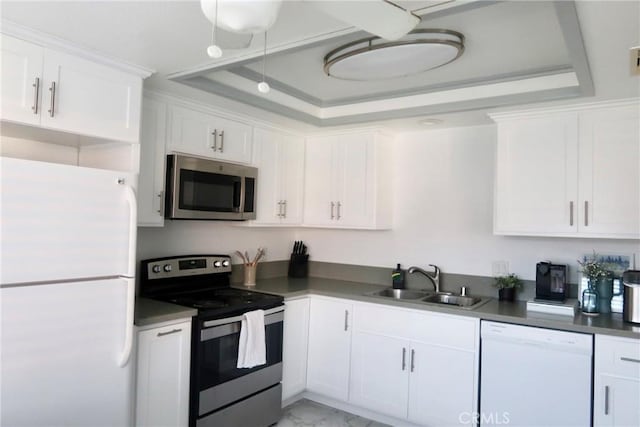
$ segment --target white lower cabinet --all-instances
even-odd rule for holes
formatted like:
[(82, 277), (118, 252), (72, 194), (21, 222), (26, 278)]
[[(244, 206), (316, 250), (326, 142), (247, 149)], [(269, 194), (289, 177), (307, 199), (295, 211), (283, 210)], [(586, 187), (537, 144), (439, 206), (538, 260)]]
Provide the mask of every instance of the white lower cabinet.
[(370, 304), (357, 304), (354, 309), (354, 326), (351, 365), (350, 390), (350, 403), (381, 413), (422, 425), (431, 426), (454, 425), (460, 424), (461, 413), (470, 416), (476, 411), (477, 396), (478, 320), (456, 316), (418, 313), (414, 311), (388, 308)]
[(353, 304), (344, 300), (313, 296), (310, 302), (309, 337), (308, 349), (307, 390), (325, 395), (338, 400), (347, 401), (349, 396), (349, 381), (351, 346), (351, 318), (353, 310)]
[(400, 418), (407, 418), (409, 370), (407, 366), (408, 357), (407, 352), (411, 343), (408, 341), (386, 336), (355, 331), (353, 336), (351, 370), (351, 389), (350, 402), (359, 406), (372, 409), (378, 412)]
[(461, 420), (470, 419), (476, 407), (477, 385), (476, 361), (478, 356), (477, 352), (436, 345), (418, 343), (414, 342), (411, 348), (411, 363), (409, 387), (408, 419), (420, 425), (437, 426), (461, 425)]
[(594, 393), (594, 426), (621, 427), (634, 427), (640, 425), (640, 340), (596, 335), (595, 348)]
[(191, 320), (182, 319), (174, 323), (165, 323), (160, 326), (155, 325), (139, 328), (138, 337), (136, 410), (136, 426), (141, 427), (147, 426), (151, 427), (168, 426), (188, 426), (191, 327)]
[(305, 298), (291, 301), (285, 301), (284, 329), (283, 338), (283, 367), (282, 390), (282, 400), (284, 401), (304, 391), (306, 387), (307, 367), (307, 351), (309, 327), (309, 298)]

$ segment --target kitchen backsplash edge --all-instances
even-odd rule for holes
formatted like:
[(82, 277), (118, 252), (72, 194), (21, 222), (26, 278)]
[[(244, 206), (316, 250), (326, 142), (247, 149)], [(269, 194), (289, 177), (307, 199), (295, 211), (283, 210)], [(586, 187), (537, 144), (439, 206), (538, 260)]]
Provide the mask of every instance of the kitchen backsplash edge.
[[(309, 276), (365, 283), (391, 286), (391, 267), (380, 267), (333, 263), (313, 261), (309, 261)], [(441, 277), (441, 287), (442, 291), (459, 292), (461, 286), (466, 286), (468, 294), (478, 296), (497, 297), (497, 290), (493, 287), (494, 277), (468, 275), (442, 272)], [(288, 260), (261, 262), (258, 267), (256, 276), (258, 280), (262, 279), (282, 277), (287, 276)], [(432, 289), (431, 283), (421, 275), (414, 275), (406, 274), (406, 287), (412, 289)], [(519, 291), (516, 298), (523, 301), (535, 298), (535, 281), (523, 280), (523, 286)], [(231, 283), (240, 283), (243, 279), (243, 269), (241, 264), (233, 265)], [(577, 284), (570, 284), (570, 296), (574, 299), (577, 295)]]

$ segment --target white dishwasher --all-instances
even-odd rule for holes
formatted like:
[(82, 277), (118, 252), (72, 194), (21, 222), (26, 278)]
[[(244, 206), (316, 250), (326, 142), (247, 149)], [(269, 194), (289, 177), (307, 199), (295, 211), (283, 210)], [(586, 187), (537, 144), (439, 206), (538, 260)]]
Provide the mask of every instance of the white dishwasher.
[(487, 321), (481, 321), (481, 360), (479, 425), (503, 425), (525, 427), (556, 426), (561, 427), (576, 426), (585, 427), (591, 425), (591, 417), (593, 336), (589, 334), (574, 333)]

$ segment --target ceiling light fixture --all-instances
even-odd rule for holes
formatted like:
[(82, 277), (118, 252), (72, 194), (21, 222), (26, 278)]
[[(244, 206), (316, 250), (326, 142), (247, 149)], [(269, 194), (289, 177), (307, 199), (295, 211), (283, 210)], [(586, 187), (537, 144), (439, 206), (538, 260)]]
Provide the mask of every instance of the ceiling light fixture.
[(365, 81), (371, 81), (388, 79), (413, 75), (445, 65), (455, 60), (462, 55), (464, 48), (464, 35), (455, 31), (443, 29), (418, 29), (412, 31), (397, 41), (386, 41), (378, 37), (371, 37), (355, 41), (339, 47), (328, 53), (324, 58), (324, 71), (328, 76), (344, 80)]
[(417, 123), (423, 126), (433, 126), (444, 123), (443, 122), (443, 120), (439, 119), (431, 118), (428, 118), (420, 120)]
[(201, 7), (202, 11), (207, 18), (224, 30), (235, 33), (247, 34), (249, 33), (254, 34), (264, 32), (272, 26), (275, 22), (283, 0), (262, 0), (258, 1), (236, 0), (201, 0)]

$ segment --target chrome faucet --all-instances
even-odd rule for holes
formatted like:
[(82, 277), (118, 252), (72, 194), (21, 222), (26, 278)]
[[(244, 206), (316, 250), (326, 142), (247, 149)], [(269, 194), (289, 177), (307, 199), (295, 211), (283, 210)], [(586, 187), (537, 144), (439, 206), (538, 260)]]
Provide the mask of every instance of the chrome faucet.
[(408, 269), (408, 273), (412, 274), (416, 272), (423, 274), (426, 277), (433, 283), (436, 294), (440, 292), (440, 269), (436, 265), (430, 264), (428, 265), (434, 268), (434, 272), (430, 273), (418, 267), (413, 266)]

